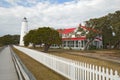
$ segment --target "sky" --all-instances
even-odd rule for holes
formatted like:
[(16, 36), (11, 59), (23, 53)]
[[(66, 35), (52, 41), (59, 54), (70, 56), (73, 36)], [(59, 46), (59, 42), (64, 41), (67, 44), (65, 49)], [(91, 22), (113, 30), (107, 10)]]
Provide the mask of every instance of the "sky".
[(83, 23), (88, 20), (92, 18), (98, 18), (108, 14), (109, 13), (113, 13), (118, 10), (120, 10), (120, 0), (0, 0), (0, 36), (2, 36), (8, 34), (14, 35), (15, 34), (20, 34), (21, 26), (22, 21), (24, 17), (26, 17), (28, 21), (28, 28), (29, 30), (33, 29), (37, 29), (37, 28), (45, 26), (49, 26), (56, 29), (60, 29), (76, 27), (81, 23)]

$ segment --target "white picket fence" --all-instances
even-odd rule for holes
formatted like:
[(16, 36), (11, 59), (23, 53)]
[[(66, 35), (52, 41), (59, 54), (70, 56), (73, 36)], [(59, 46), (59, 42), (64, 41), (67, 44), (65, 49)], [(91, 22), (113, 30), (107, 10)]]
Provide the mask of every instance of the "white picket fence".
[(119, 77), (118, 71), (114, 71), (111, 69), (105, 68), (100, 66), (96, 66), (89, 64), (88, 64), (81, 62), (76, 61), (64, 58), (52, 55), (41, 52), (40, 52), (33, 50), (17, 46), (14, 46), (14, 47), (28, 55), (44, 65), (53, 70), (66, 77), (71, 80), (120, 80), (120, 75)]

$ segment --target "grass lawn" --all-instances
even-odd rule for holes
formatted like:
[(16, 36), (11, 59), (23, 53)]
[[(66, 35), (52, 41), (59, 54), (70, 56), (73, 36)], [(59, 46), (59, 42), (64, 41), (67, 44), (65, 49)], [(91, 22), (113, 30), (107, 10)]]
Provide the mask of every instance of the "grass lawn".
[(64, 77), (49, 69), (35, 60), (21, 52), (21, 51), (16, 50), (18, 49), (13, 48), (14, 52), (19, 56), (22, 61), (26, 66), (28, 69), (29, 70), (30, 70), (37, 80), (68, 80), (68, 79)]
[[(79, 53), (77, 54), (84, 53), (88, 53), (88, 52), (93, 54), (90, 55), (97, 55), (95, 54), (103, 55), (103, 54), (107, 56), (108, 55), (115, 57), (116, 56), (120, 58), (120, 50), (95, 50), (85, 51), (71, 50), (57, 49), (51, 49), (47, 52), (50, 54), (53, 54), (54, 55), (63, 57), (71, 59), (78, 61), (83, 62), (90, 64), (99, 65), (97, 66), (102, 66), (106, 67), (110, 69), (117, 70), (120, 74), (120, 64), (118, 63), (117, 63), (110, 61), (99, 59), (89, 57), (77, 55), (73, 55), (75, 53)], [(36, 50), (42, 51), (42, 49), (40, 48), (36, 48)], [(73, 53), (73, 54), (69, 54), (69, 53)]]

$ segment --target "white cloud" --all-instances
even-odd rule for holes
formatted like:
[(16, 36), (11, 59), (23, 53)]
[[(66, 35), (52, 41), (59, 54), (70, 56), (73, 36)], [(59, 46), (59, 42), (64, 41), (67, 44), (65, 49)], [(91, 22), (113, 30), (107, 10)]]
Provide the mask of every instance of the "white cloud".
[[(35, 5), (31, 7), (26, 7), (19, 5), (8, 8), (6, 8), (0, 7), (0, 31), (1, 29), (0, 35), (6, 34), (8, 33), (13, 34), (18, 33), (19, 35), (20, 31), (21, 23), (23, 17), (26, 16), (28, 19), (29, 23), (29, 29), (32, 29), (37, 28), (41, 26), (50, 26), (56, 28), (61, 28), (76, 27), (78, 24), (91, 18), (100, 17), (112, 12), (112, 13), (117, 10), (120, 10), (120, 4), (119, 6), (120, 0), (79, 0), (68, 2), (61, 4), (54, 4), (47, 2), (39, 2), (37, 3), (37, 0), (26, 0), (30, 2), (27, 3), (33, 3), (37, 5)], [(12, 3), (14, 3), (15, 0), (11, 0), (11, 4)], [(7, 1), (9, 1), (10, 2), (10, 0)]]

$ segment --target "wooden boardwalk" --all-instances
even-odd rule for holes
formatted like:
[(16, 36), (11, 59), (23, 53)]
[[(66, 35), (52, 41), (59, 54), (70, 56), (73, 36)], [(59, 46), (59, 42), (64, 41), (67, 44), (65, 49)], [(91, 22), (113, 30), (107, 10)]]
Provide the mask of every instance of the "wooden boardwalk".
[(0, 53), (0, 80), (18, 80), (17, 74), (15, 69), (14, 64), (12, 60), (12, 57), (10, 52), (10, 48), (8, 47), (4, 48)]

